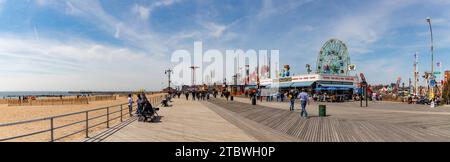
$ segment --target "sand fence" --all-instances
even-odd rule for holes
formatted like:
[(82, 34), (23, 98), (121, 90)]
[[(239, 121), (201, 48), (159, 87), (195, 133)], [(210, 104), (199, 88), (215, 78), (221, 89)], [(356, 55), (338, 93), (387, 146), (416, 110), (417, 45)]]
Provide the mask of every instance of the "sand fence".
[[(81, 138), (90, 136), (101, 130), (106, 129), (130, 119), (129, 111), (127, 103), (122, 103), (122, 104), (107, 106), (89, 110), (64, 114), (60, 115), (36, 119), (9, 123), (0, 123), (0, 141), (16, 142), (19, 141), (35, 142), (46, 141), (73, 141)], [(153, 105), (159, 105), (162, 99), (164, 99), (167, 94), (153, 94), (155, 95), (146, 96)], [(136, 109), (136, 106), (133, 107), (133, 113)]]
[(0, 99), (0, 104), (8, 104), (8, 106), (34, 106), (55, 105), (78, 105), (89, 104), (89, 102), (96, 101), (116, 100), (118, 96), (112, 95), (108, 96), (78, 96), (58, 97), (51, 97), (39, 98), (34, 100), (30, 99), (21, 100), (17, 99)]

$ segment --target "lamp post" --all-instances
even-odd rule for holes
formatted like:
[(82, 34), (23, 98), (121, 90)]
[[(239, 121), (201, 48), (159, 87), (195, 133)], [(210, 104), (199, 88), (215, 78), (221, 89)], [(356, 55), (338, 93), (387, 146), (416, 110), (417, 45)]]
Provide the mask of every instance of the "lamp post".
[(169, 69), (167, 69), (166, 71), (165, 69), (165, 74), (169, 75), (168, 76), (168, 89), (170, 92), (171, 86), (171, 73), (173, 73), (173, 70)]
[(418, 87), (417, 83), (419, 80), (419, 73), (417, 69), (418, 63), (418, 54), (416, 51), (415, 55), (414, 68), (414, 88), (413, 92), (415, 96), (419, 96), (420, 95), (419, 91), (419, 87)]
[(237, 90), (237, 86), (236, 88), (237, 84), (237, 80), (238, 76), (237, 72), (234, 76), (233, 74), (234, 81), (234, 85), (232, 87), (232, 92), (230, 100), (233, 101), (234, 99), (233, 98), (235, 97), (233, 97), (235, 94)]
[[(433, 35), (431, 22), (431, 18), (429, 17), (427, 17), (426, 20), (428, 22), (430, 31), (431, 41), (431, 80), (434, 80), (435, 79), (434, 74), (434, 52), (433, 39)], [(430, 99), (433, 99), (434, 97), (434, 86), (431, 86), (430, 84)], [(432, 107), (434, 106), (434, 100), (430, 101), (433, 102), (431, 105)]]
[(250, 80), (249, 71), (249, 66), (247, 63), (245, 66), (246, 76), (244, 86), (245, 87), (249, 84)]
[(188, 67), (192, 69), (192, 86), (195, 86), (196, 83), (194, 82), (196, 81), (195, 78), (196, 77), (195, 70), (200, 67), (193, 65), (192, 66)]

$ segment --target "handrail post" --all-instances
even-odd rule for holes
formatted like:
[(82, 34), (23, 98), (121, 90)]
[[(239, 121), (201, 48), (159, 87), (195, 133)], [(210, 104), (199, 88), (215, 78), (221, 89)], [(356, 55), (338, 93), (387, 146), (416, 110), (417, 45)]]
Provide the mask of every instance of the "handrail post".
[(120, 122), (123, 122), (123, 105), (120, 105)]
[(54, 142), (54, 119), (52, 118), (50, 118), (50, 124), (51, 138), (51, 142)]
[(109, 107), (107, 107), (107, 128), (109, 128)]
[(85, 130), (85, 134), (86, 138), (89, 138), (88, 130), (89, 128), (89, 121), (88, 123), (89, 119), (88, 115), (89, 111), (86, 111), (85, 116), (86, 116), (86, 120), (85, 125), (86, 123)]

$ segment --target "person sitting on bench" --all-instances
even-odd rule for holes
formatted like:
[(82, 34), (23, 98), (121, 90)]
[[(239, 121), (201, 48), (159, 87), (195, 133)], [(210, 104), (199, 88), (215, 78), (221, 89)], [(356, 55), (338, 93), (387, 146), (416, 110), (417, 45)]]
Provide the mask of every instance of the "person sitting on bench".
[(167, 97), (166, 99), (162, 100), (161, 102), (162, 106), (167, 107), (169, 106)]

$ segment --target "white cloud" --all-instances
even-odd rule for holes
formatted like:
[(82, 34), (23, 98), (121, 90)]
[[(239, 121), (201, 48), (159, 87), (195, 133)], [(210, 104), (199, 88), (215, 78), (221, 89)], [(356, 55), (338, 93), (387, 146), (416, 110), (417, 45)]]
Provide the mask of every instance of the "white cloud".
[(169, 6), (179, 2), (181, 2), (181, 0), (160, 0), (156, 2), (152, 5), (155, 7), (165, 6)]
[[(88, 21), (89, 21), (96, 25), (97, 28), (107, 33), (111, 33), (112, 36), (116, 36), (118, 33), (118, 27), (119, 25), (120, 35), (119, 39), (134, 47), (138, 48), (146, 52), (147, 54), (161, 57), (168, 54), (170, 45), (166, 44), (161, 37), (157, 34), (150, 31), (147, 26), (138, 25), (120, 20), (107, 13), (103, 8), (98, 0), (85, 0), (81, 1), (77, 0), (68, 0), (69, 3), (63, 3), (67, 5), (70, 4), (71, 7), (61, 8), (55, 8), (57, 9), (61, 9), (68, 14), (68, 10), (73, 10), (78, 12), (71, 12), (70, 11), (71, 15), (81, 17)], [(56, 7), (62, 4), (55, 4), (51, 7)]]
[(287, 12), (294, 9), (298, 9), (298, 7), (311, 2), (315, 0), (293, 0), (279, 1), (267, 0), (263, 0), (262, 2), (262, 6), (258, 14), (257, 15), (257, 19), (262, 19), (267, 18), (274, 15)]
[(140, 5), (137, 4), (133, 7), (132, 12), (136, 14), (141, 18), (139, 19), (146, 20), (149, 18), (150, 12), (150, 7), (147, 7)]
[(116, 27), (116, 31), (114, 35), (115, 38), (120, 38), (120, 27), (118, 24)]
[(209, 35), (210, 35), (216, 38), (221, 37), (223, 35), (227, 28), (227, 26), (211, 22), (207, 22), (209, 23), (204, 23), (204, 27), (209, 31)]
[(142, 20), (148, 20), (148, 19), (150, 16), (152, 11), (157, 8), (163, 7), (167, 7), (180, 2), (183, 0), (160, 0), (155, 2), (154, 1), (151, 5), (145, 6), (146, 5), (135, 4), (135, 5), (132, 9), (132, 11), (133, 13), (138, 15), (141, 19)]
[(168, 62), (156, 59), (141, 52), (124, 48), (101, 44), (86, 40), (72, 40), (65, 42), (44, 38), (37, 40), (31, 37), (14, 37), (2, 35), (0, 38), (0, 56), (2, 57), (0, 69), (0, 90), (97, 90), (108, 90), (112, 89), (129, 90), (135, 90), (141, 88), (151, 89), (155, 90), (159, 88), (160, 82), (160, 78), (154, 76), (162, 76), (163, 68)]

